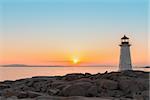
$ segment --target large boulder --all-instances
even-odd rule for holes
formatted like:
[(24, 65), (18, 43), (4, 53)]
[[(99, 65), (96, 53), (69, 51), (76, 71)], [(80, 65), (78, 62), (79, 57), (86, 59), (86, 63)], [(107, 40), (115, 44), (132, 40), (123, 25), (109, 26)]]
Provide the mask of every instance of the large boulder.
[(73, 80), (75, 81), (71, 81), (67, 82), (70, 84), (79, 83), (85, 82), (92, 83), (93, 85), (94, 81), (89, 78), (80, 78), (82, 79)]
[(46, 81), (42, 81), (40, 82), (35, 82), (33, 85), (34, 91), (39, 92), (46, 92), (48, 87), (51, 85)]
[(76, 83), (72, 85), (68, 85), (67, 87), (63, 88), (61, 95), (66, 96), (86, 96), (87, 94), (87, 90), (93, 85), (91, 83), (87, 82), (80, 82)]
[(65, 75), (62, 79), (67, 81), (71, 81), (79, 79), (84, 77), (84, 74), (76, 73), (72, 73), (74, 74), (69, 74)]
[(46, 96), (48, 94), (39, 93), (39, 92), (27, 91), (26, 93), (28, 96), (28, 98), (34, 98), (40, 96)]
[(137, 77), (136, 73), (134, 71), (130, 70), (127, 70), (119, 72), (124, 76), (135, 77)]
[(1, 92), (1, 96), (4, 97), (8, 98), (9, 97), (17, 95), (16, 94), (16, 93), (13, 89), (9, 88), (10, 89), (6, 89)]
[(143, 90), (144, 91), (145, 91), (149, 89), (149, 81), (146, 79), (139, 78), (133, 79), (135, 78), (127, 79), (123, 78), (121, 79), (120, 77), (119, 84), (119, 89), (122, 90), (125, 96), (126, 97), (128, 97), (132, 98), (136, 96), (138, 98), (140, 98)]
[(144, 91), (149, 89), (149, 79), (137, 78), (136, 77), (135, 81), (141, 91)]
[(63, 89), (61, 94), (64, 96), (85, 96), (86, 94), (86, 92), (82, 86), (78, 85), (71, 85), (73, 86), (68, 86)]
[(121, 73), (116, 72), (106, 73), (105, 71), (105, 73), (100, 75), (99, 79), (103, 79), (116, 80), (118, 76), (119, 78), (120, 74)]
[(85, 78), (87, 78), (91, 77), (91, 74), (90, 73), (86, 73), (84, 74)]
[(116, 81), (105, 79), (98, 79), (97, 81), (96, 79), (96, 84), (97, 84), (99, 89), (103, 88), (104, 89), (113, 90), (118, 88), (118, 83)]
[(43, 85), (41, 83), (45, 84), (45, 85), (52, 82), (53, 80), (53, 78), (39, 77), (33, 77), (35, 78), (27, 79), (27, 82), (25, 84), (30, 87), (33, 87), (35, 83), (40, 83), (38, 84)]
[(21, 91), (17, 91), (15, 95), (13, 96), (17, 96), (19, 99), (24, 98), (28, 98), (28, 96), (27, 92)]
[(96, 80), (94, 79), (100, 79), (102, 76), (102, 74), (98, 73), (97, 74), (90, 76), (90, 79)]
[[(119, 82), (119, 88), (125, 93), (136, 93), (137, 91), (140, 92), (146, 89), (147, 86), (148, 88), (148, 84), (146, 82), (145, 84), (143, 79), (143, 82), (139, 79), (140, 80), (130, 79), (120, 79)], [(147, 85), (146, 86), (146, 84), (147, 84)]]
[(106, 95), (109, 97), (118, 97), (116, 98), (123, 96), (123, 92), (119, 90), (107, 90)]
[(14, 97), (21, 98), (34, 98), (35, 97), (44, 95), (44, 94), (36, 92), (30, 91), (21, 91), (17, 90), (17, 91), (10, 88), (11, 89), (6, 89), (2, 91), (2, 95), (0, 96), (8, 98), (11, 97), (16, 96)]
[(56, 81), (52, 83), (51, 84), (51, 88), (61, 88), (65, 85), (67, 85), (67, 82), (61, 81)]
[(0, 97), (0, 100), (17, 100), (19, 99), (15, 96), (11, 96), (13, 97), (7, 97), (9, 98), (4, 97)]
[(18, 85), (12, 86), (12, 89), (18, 91), (26, 91), (33, 90), (32, 87), (29, 87), (25, 84), (22, 84)]
[(147, 91), (143, 91), (142, 94), (141, 94), (144, 99), (145, 100), (149, 100), (149, 90), (145, 90)]
[(50, 95), (56, 95), (61, 91), (58, 89), (53, 89), (49, 88), (48, 90), (47, 88), (47, 93)]
[(138, 88), (138, 86), (136, 85), (134, 80), (130, 80), (126, 79), (128, 80), (120, 80), (119, 83), (119, 87), (121, 90), (129, 92), (130, 90), (133, 91), (134, 91), (135, 88), (135, 91), (139, 91), (137, 90)]
[(98, 96), (98, 91), (97, 86), (91, 86), (87, 91), (87, 96), (92, 97), (94, 97)]
[(10, 88), (10, 85), (6, 84), (0, 84), (0, 90), (7, 89), (5, 88)]

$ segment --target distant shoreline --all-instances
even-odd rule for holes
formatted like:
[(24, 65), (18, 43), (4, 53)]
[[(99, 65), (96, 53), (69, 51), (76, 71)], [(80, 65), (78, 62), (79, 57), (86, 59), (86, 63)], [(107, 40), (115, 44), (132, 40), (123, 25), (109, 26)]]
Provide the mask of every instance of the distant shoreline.
[(90, 65), (91, 64), (87, 65), (66, 65), (68, 66), (60, 65), (33, 65), (19, 64), (7, 64), (5, 65), (0, 65), (0, 67), (115, 67), (118, 65), (109, 65), (105, 64), (107, 65), (103, 64), (105, 65), (96, 64)]
[(79, 65), (75, 66), (76, 65), (72, 66), (71, 65), (69, 66), (54, 65), (26, 65), (22, 64), (24, 65), (20, 64), (12, 64), (8, 65), (0, 65), (0, 67), (115, 67), (117, 66), (105, 65), (85, 65), (77, 66)]

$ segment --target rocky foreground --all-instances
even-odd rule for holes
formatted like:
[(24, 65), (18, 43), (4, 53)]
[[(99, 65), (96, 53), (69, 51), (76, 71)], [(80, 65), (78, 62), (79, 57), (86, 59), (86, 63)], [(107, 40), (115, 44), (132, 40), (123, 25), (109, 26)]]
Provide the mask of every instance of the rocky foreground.
[(68, 74), (64, 76), (49, 76), (51, 77), (43, 76), (35, 77), (13, 81), (8, 81), (0, 82), (0, 100), (19, 100), (17, 99), (26, 100), (149, 100), (149, 72), (137, 71), (125, 71), (121, 72), (114, 72), (108, 73), (106, 72), (102, 74), (98, 73), (99, 74), (93, 74), (87, 73), (83, 74), (79, 73), (72, 74)]

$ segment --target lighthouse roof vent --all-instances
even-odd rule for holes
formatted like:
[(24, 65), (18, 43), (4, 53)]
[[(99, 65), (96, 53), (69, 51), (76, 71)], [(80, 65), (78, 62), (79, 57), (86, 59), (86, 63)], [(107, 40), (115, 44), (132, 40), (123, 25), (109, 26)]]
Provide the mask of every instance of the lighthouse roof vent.
[(121, 39), (129, 39), (125, 34)]

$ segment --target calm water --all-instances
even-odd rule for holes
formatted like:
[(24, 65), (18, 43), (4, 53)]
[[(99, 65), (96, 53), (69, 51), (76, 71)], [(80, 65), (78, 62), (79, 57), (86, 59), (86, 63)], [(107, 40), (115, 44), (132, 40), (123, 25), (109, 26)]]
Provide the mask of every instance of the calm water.
[[(27, 78), (35, 76), (49, 76), (64, 75), (70, 73), (86, 73), (86, 72), (94, 74), (99, 73), (104, 73), (106, 71), (110, 72), (112, 71), (116, 71), (119, 69), (116, 67), (0, 67), (0, 81), (7, 80), (14, 80), (22, 78)], [(149, 71), (150, 73), (150, 68), (134, 68), (134, 70), (136, 70)]]

